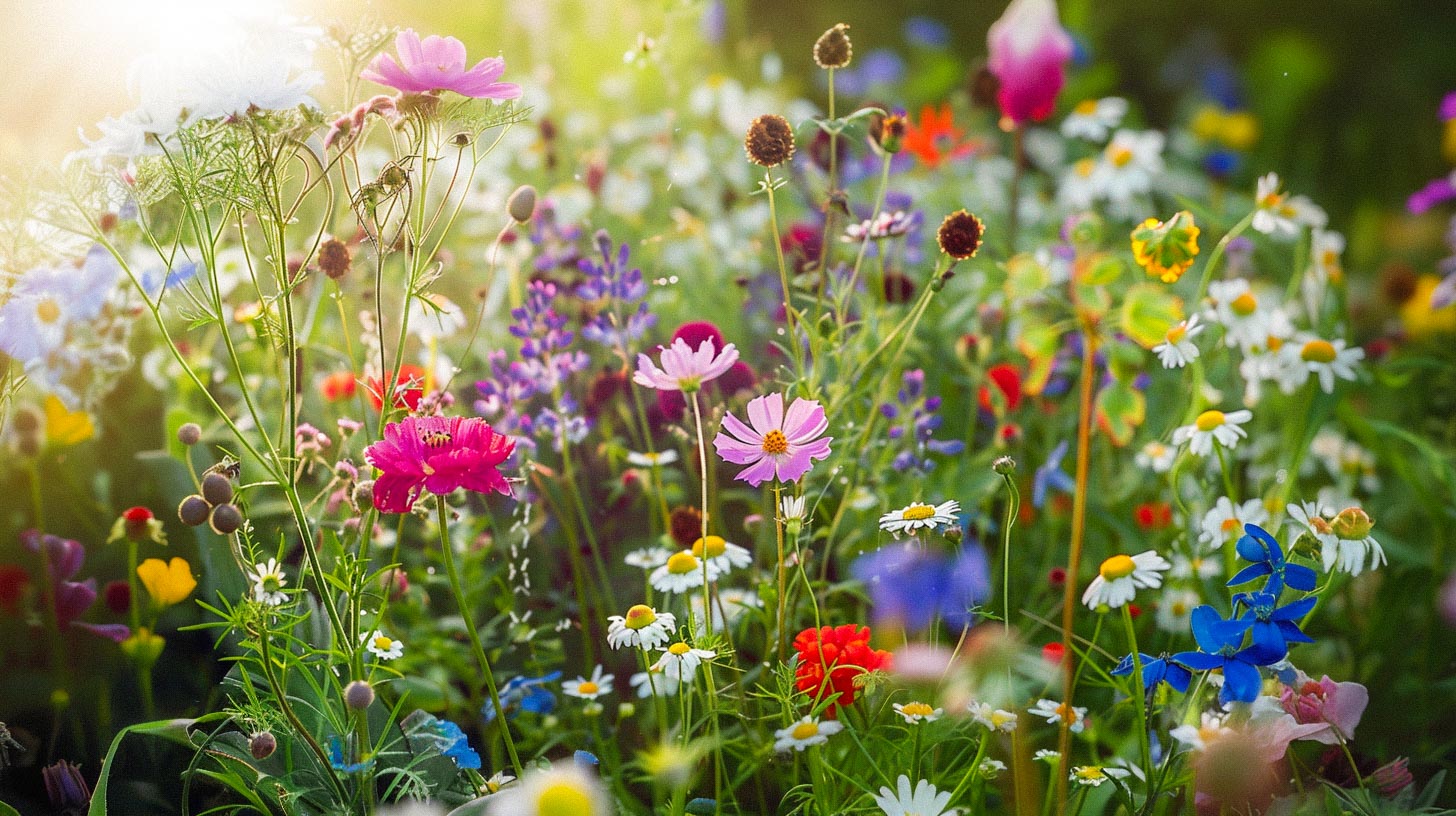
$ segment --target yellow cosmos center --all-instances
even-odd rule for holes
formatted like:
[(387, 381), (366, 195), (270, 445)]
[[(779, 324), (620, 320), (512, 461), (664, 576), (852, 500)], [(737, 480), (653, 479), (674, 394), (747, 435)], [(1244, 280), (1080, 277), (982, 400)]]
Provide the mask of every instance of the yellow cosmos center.
[(811, 738), (819, 734), (819, 727), (817, 723), (813, 722), (801, 722), (794, 727), (791, 733), (793, 739), (801, 741)]
[(690, 651), (690, 647), (685, 642), (679, 642), (671, 645), (668, 650), (671, 654), (679, 656), (686, 654)]
[(1074, 113), (1085, 116), (1089, 116), (1095, 113), (1097, 109), (1097, 101), (1092, 99), (1088, 99), (1077, 104), (1074, 109)]
[(1330, 342), (1322, 340), (1313, 340), (1306, 343), (1301, 350), (1300, 357), (1307, 362), (1326, 363), (1332, 363), (1337, 357), (1335, 348)]
[(54, 323), (61, 317), (61, 311), (59, 306), (54, 300), (47, 298), (39, 302), (36, 306), (36, 314), (39, 319), (46, 323)]
[(925, 717), (933, 715), (934, 711), (929, 705), (921, 702), (912, 702), (902, 706), (902, 711), (905, 715), (912, 716)]
[(681, 551), (671, 556), (668, 560), (666, 564), (669, 573), (676, 574), (685, 574), (693, 572), (699, 568), (699, 562), (693, 553), (686, 551)]
[(714, 558), (723, 555), (726, 551), (727, 542), (722, 537), (710, 535), (695, 542), (692, 548), (692, 555), (699, 558), (703, 557)]
[(936, 513), (932, 506), (916, 503), (906, 508), (902, 511), (901, 515), (904, 520), (913, 521), (917, 521), (930, 518)]
[(1074, 166), (1074, 172), (1079, 176), (1083, 178), (1089, 178), (1092, 174), (1096, 167), (1096, 162), (1092, 159), (1083, 159), (1076, 162)]
[(639, 630), (655, 622), (657, 617), (653, 609), (645, 605), (638, 604), (630, 607), (625, 617), (624, 624), (628, 629)]
[(578, 693), (582, 695), (591, 695), (599, 692), (599, 686), (595, 682), (589, 681), (583, 681), (578, 686)]
[(1136, 565), (1132, 558), (1126, 555), (1116, 555), (1104, 561), (1099, 569), (1099, 573), (1104, 580), (1110, 581), (1130, 576), (1136, 569)]
[(764, 435), (762, 443), (762, 450), (766, 453), (772, 455), (785, 454), (788, 450), (788, 441), (782, 430), (774, 429)]
[(1183, 340), (1187, 334), (1187, 329), (1186, 324), (1181, 323), (1168, 330), (1165, 337), (1166, 341), (1170, 344), (1175, 345)]
[(1198, 430), (1204, 432), (1210, 432), (1225, 424), (1226, 418), (1223, 412), (1215, 410), (1206, 411), (1199, 415), (1195, 421), (1195, 425)]
[(542, 816), (592, 816), (593, 804), (590, 795), (578, 787), (567, 782), (556, 782), (542, 789), (537, 797), (536, 812)]
[(1246, 317), (1254, 313), (1258, 304), (1256, 299), (1250, 292), (1245, 292), (1233, 300), (1230, 304), (1231, 308), (1235, 314)]
[(1131, 150), (1125, 147), (1110, 147), (1108, 150), (1108, 160), (1115, 166), (1121, 168), (1129, 164), (1133, 158), (1133, 154)]
[(386, 636), (381, 635), (375, 637), (373, 640), (373, 644), (375, 648), (382, 651), (386, 651), (391, 649), (394, 643), (392, 639)]

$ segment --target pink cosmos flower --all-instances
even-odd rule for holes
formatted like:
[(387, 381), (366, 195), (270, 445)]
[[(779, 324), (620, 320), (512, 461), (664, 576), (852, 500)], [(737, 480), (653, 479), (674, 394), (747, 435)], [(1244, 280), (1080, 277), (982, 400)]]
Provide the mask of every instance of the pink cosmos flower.
[(1073, 44), (1070, 36), (1060, 25), (1054, 0), (1013, 0), (1000, 18), (988, 30), (988, 68), (999, 80), (998, 101), (1002, 114), (1018, 124), (1046, 119), (1053, 110), (1057, 96), (1065, 81), (1065, 68), (1073, 53)]
[(395, 88), (404, 93), (423, 93), (449, 90), (468, 97), (504, 100), (519, 98), (521, 91), (517, 84), (496, 82), (506, 69), (502, 58), (486, 58), (467, 69), (465, 45), (454, 37), (427, 36), (423, 40), (410, 28), (397, 35), (396, 43), (399, 59), (387, 54), (380, 54), (360, 75), (363, 79)]
[(706, 382), (716, 379), (731, 368), (738, 358), (738, 353), (733, 343), (725, 344), (719, 352), (711, 339), (702, 340), (695, 352), (682, 337), (674, 340), (670, 347), (659, 347), (662, 368), (658, 368), (646, 354), (638, 354), (638, 366), (633, 381), (646, 387), (666, 391), (695, 392)]
[(1313, 740), (1329, 745), (1352, 739), (1369, 700), (1368, 690), (1361, 684), (1353, 682), (1336, 683), (1326, 675), (1316, 682), (1301, 674), (1292, 687), (1286, 687), (1280, 695), (1281, 707), (1302, 724), (1319, 724), (1324, 727), (1300, 738)]
[(373, 490), (374, 505), (380, 512), (404, 513), (410, 510), (423, 489), (437, 495), (445, 495), (459, 488), (483, 493), (494, 492), (509, 494), (508, 483), (497, 467), (514, 452), (515, 441), (495, 431), (481, 418), (408, 416), (401, 421), (386, 425), (383, 439), (369, 446), (364, 453), (365, 462), (381, 471)]
[(832, 437), (820, 437), (828, 426), (824, 410), (817, 401), (796, 398), (785, 414), (782, 394), (774, 393), (751, 400), (746, 407), (751, 427), (730, 414), (724, 415), (723, 430), (714, 438), (714, 445), (721, 459), (736, 464), (751, 465), (735, 477), (756, 487), (771, 478), (784, 482), (795, 482), (811, 469), (813, 460), (821, 460), (829, 456)]

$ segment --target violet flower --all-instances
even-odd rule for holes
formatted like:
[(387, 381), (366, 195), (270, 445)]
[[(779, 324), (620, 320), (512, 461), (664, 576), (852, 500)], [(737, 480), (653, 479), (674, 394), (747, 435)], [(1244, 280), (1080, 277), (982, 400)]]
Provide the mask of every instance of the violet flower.
[(52, 610), (59, 629), (77, 628), (119, 643), (131, 636), (129, 627), (121, 624), (90, 624), (79, 620), (97, 600), (96, 583), (94, 577), (79, 583), (71, 580), (81, 570), (85, 556), (85, 548), (79, 542), (44, 533), (37, 530), (29, 530), (21, 534), (22, 546), (43, 558), (51, 585)]
[(964, 451), (964, 442), (960, 440), (936, 440), (933, 436), (943, 423), (943, 418), (937, 413), (942, 399), (927, 394), (925, 388), (925, 372), (921, 369), (905, 371), (895, 402), (882, 404), (879, 411), (891, 424), (886, 436), (891, 442), (902, 447), (892, 461), (892, 466), (899, 472), (909, 471), (927, 473), (935, 468), (935, 462), (929, 454), (956, 455)]
[(486, 58), (467, 69), (465, 45), (454, 37), (427, 36), (422, 40), (412, 28), (397, 34), (396, 47), (400, 58), (385, 54), (379, 54), (360, 75), (362, 79), (395, 88), (403, 93), (426, 93), (436, 91), (453, 91), (467, 97), (500, 100), (516, 99), (522, 94), (518, 85), (495, 81), (504, 73), (505, 64), (502, 58)]
[(648, 288), (641, 270), (628, 267), (629, 247), (623, 243), (614, 255), (611, 240), (605, 229), (595, 235), (595, 243), (602, 259), (600, 263), (584, 258), (577, 264), (586, 279), (576, 289), (576, 296), (586, 302), (605, 301), (605, 307), (583, 326), (581, 332), (584, 339), (618, 350), (626, 357), (630, 343), (642, 337), (656, 322), (655, 316), (649, 313), (646, 298)]
[(898, 542), (858, 557), (851, 566), (851, 574), (866, 585), (876, 627), (888, 621), (896, 623), (912, 634), (925, 630), (939, 618), (954, 628), (971, 625), (975, 619), (973, 609), (990, 596), (990, 573), (985, 552), (977, 542), (968, 541), (959, 554), (945, 553), (927, 549), (916, 542)]

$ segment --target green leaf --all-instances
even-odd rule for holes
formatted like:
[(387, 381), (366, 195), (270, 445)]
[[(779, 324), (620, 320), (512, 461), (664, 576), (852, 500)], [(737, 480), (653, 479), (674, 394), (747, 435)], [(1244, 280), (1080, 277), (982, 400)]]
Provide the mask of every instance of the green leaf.
[(219, 712), (200, 719), (175, 719), (154, 721), (135, 724), (118, 732), (111, 744), (104, 761), (92, 795), (88, 816), (104, 816), (108, 813), (107, 798), (111, 771), (114, 765), (114, 760), (123, 741), (130, 734), (150, 735), (192, 748), (188, 733), (191, 727), (203, 722), (225, 718), (225, 714)]
[(1182, 301), (1170, 292), (1167, 286), (1159, 283), (1141, 283), (1131, 288), (1128, 292), (1121, 311), (1121, 329), (1132, 339), (1147, 348), (1163, 342), (1169, 329), (1183, 319)]
[(20, 816), (19, 812), (16, 809), (0, 800), (0, 816)]
[(1127, 445), (1132, 439), (1135, 429), (1142, 424), (1146, 417), (1146, 404), (1144, 395), (1127, 383), (1117, 380), (1101, 390), (1096, 399), (1096, 416), (1099, 426), (1103, 428), (1113, 443), (1119, 447)]

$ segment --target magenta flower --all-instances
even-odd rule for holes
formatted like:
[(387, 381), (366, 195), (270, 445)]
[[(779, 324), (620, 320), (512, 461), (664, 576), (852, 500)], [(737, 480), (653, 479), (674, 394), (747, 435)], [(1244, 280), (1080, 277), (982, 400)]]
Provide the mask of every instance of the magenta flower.
[(1323, 728), (1300, 738), (1314, 740), (1330, 746), (1352, 739), (1369, 700), (1368, 690), (1361, 684), (1353, 682), (1336, 683), (1327, 676), (1316, 682), (1300, 673), (1294, 686), (1284, 688), (1280, 698), (1280, 705), (1301, 724), (1321, 724)]
[(659, 346), (662, 368), (658, 368), (646, 354), (638, 354), (638, 367), (632, 381), (645, 387), (666, 391), (679, 391), (690, 393), (697, 391), (703, 383), (716, 379), (731, 368), (738, 358), (738, 353), (733, 343), (725, 344), (719, 352), (711, 339), (702, 340), (695, 352), (683, 338), (676, 338), (670, 347)]
[(404, 93), (425, 93), (433, 91), (453, 91), (466, 97), (505, 100), (518, 98), (522, 92), (517, 84), (496, 82), (506, 69), (502, 58), (486, 58), (467, 69), (465, 45), (454, 37), (427, 36), (423, 40), (410, 28), (397, 35), (396, 44), (399, 60), (388, 54), (380, 54), (360, 75), (363, 79), (395, 88)]
[(736, 464), (751, 465), (735, 477), (756, 487), (771, 478), (784, 482), (795, 482), (811, 469), (813, 460), (821, 460), (829, 456), (832, 437), (820, 437), (829, 426), (822, 406), (816, 401), (796, 398), (785, 414), (782, 394), (774, 393), (751, 400), (747, 406), (750, 428), (730, 413), (724, 416), (723, 429), (714, 439), (714, 445), (721, 459)]
[(1058, 95), (1065, 81), (1066, 66), (1073, 53), (1073, 44), (1070, 36), (1060, 25), (1054, 0), (1013, 0), (1000, 18), (988, 30), (988, 68), (999, 80), (998, 101), (1002, 114), (1018, 124), (1046, 119), (1052, 112)]
[(497, 467), (514, 452), (515, 442), (494, 430), (481, 418), (408, 416), (400, 422), (387, 424), (382, 440), (371, 445), (364, 452), (364, 461), (382, 472), (374, 484), (373, 501), (378, 510), (389, 513), (404, 513), (411, 510), (422, 489), (441, 496), (460, 488), (482, 493), (495, 492), (509, 495), (509, 485)]

